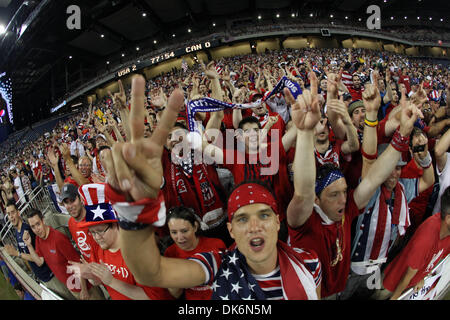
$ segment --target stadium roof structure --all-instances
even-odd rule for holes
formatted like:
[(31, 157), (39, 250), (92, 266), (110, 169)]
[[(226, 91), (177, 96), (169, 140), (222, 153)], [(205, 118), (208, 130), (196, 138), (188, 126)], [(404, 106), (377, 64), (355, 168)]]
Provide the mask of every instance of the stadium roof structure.
[[(396, 16), (399, 24), (405, 24), (404, 20), (400, 22), (400, 15), (414, 17), (421, 14), (425, 19), (413, 21), (431, 26), (440, 24), (439, 19), (450, 11), (450, 2), (434, 1), (432, 7), (429, 0), (378, 0), (374, 1), (348, 0), (309, 0), (303, 1), (289, 0), (111, 0), (90, 1), (86, 0), (34, 0), (22, 1), (0, 0), (0, 23), (5, 25), (6, 31), (0, 35), (0, 72), (6, 72), (12, 80), (14, 97), (15, 119), (26, 122), (31, 110), (37, 109), (33, 122), (49, 115), (50, 108), (65, 95), (118, 64), (165, 47), (225, 30), (231, 25), (230, 21), (251, 19), (256, 23), (277, 23), (278, 19), (296, 18), (304, 21), (334, 18), (344, 20), (344, 15), (351, 22), (357, 22), (358, 17), (367, 17), (366, 8), (372, 4), (380, 5), (382, 17)], [(67, 23), (74, 12), (67, 10), (72, 4), (80, 8), (80, 29), (69, 29)], [(436, 17), (433, 21), (427, 17)]]

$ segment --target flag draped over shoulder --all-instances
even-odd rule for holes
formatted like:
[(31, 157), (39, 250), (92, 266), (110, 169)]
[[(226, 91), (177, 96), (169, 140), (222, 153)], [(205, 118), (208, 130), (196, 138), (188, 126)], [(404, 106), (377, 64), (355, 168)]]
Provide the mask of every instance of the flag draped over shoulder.
[[(264, 300), (268, 299), (266, 293), (262, 290), (257, 281), (250, 271), (245, 258), (236, 248), (226, 256), (222, 262), (212, 287), (213, 291), (212, 300)], [(285, 300), (317, 300), (316, 286), (314, 278), (308, 269), (304, 266), (301, 255), (285, 244), (278, 240), (277, 246), (278, 252), (278, 259), (280, 267), (282, 295)]]

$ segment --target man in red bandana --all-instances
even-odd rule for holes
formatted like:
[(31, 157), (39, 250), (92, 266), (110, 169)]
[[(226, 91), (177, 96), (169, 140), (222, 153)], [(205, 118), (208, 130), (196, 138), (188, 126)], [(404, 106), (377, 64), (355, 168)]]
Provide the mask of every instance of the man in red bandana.
[[(144, 106), (140, 99), (144, 91), (144, 79), (138, 75), (132, 81), (132, 104), (130, 122), (135, 124), (132, 129), (133, 143), (120, 144), (115, 147), (116, 152), (112, 153), (113, 158), (106, 159), (108, 178), (106, 192), (111, 200), (119, 218), (120, 232), (123, 254), (128, 266), (138, 281), (146, 285), (171, 288), (186, 288), (209, 284), (213, 290), (213, 299), (320, 299), (320, 263), (314, 254), (291, 248), (278, 240), (278, 232), (280, 228), (277, 203), (271, 193), (264, 187), (257, 183), (245, 183), (238, 186), (232, 193), (228, 201), (228, 221), (227, 226), (231, 236), (236, 241), (236, 249), (219, 254), (200, 254), (195, 258), (190, 260), (165, 258), (161, 256), (155, 241), (154, 227), (163, 224), (165, 220), (165, 206), (160, 188), (162, 177), (161, 157), (163, 152), (163, 144), (175, 121), (179, 109), (183, 102), (183, 93), (176, 89), (169, 98), (168, 105), (162, 116), (158, 127), (149, 139), (142, 139), (143, 123), (139, 115)], [(276, 285), (278, 289), (273, 292), (267, 289)], [(225, 278), (231, 280), (217, 283)], [(134, 174), (130, 176), (132, 167)]]

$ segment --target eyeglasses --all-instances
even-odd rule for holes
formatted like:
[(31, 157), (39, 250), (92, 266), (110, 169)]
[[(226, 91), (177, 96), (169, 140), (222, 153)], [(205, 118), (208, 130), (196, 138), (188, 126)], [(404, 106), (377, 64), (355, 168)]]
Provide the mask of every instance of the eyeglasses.
[(98, 236), (103, 237), (106, 232), (110, 227), (110, 225), (107, 225), (109, 226), (102, 231), (88, 231), (89, 234), (93, 237)]

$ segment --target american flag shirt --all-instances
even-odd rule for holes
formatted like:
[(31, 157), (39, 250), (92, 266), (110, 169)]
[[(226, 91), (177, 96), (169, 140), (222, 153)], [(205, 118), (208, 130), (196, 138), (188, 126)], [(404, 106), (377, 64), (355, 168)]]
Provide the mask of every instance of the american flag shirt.
[[(198, 262), (202, 267), (205, 273), (205, 285), (210, 285), (213, 291), (212, 299), (223, 300), (285, 300), (286, 296), (283, 291), (282, 279), (279, 265), (270, 273), (263, 275), (255, 275), (250, 272), (244, 256), (236, 249), (231, 251), (199, 253), (188, 259)], [(301, 254), (304, 266), (308, 273), (305, 282), (302, 279), (302, 283), (308, 285), (315, 290), (321, 283), (321, 265), (317, 256), (313, 253), (309, 253), (300, 249), (293, 248), (296, 252)]]

